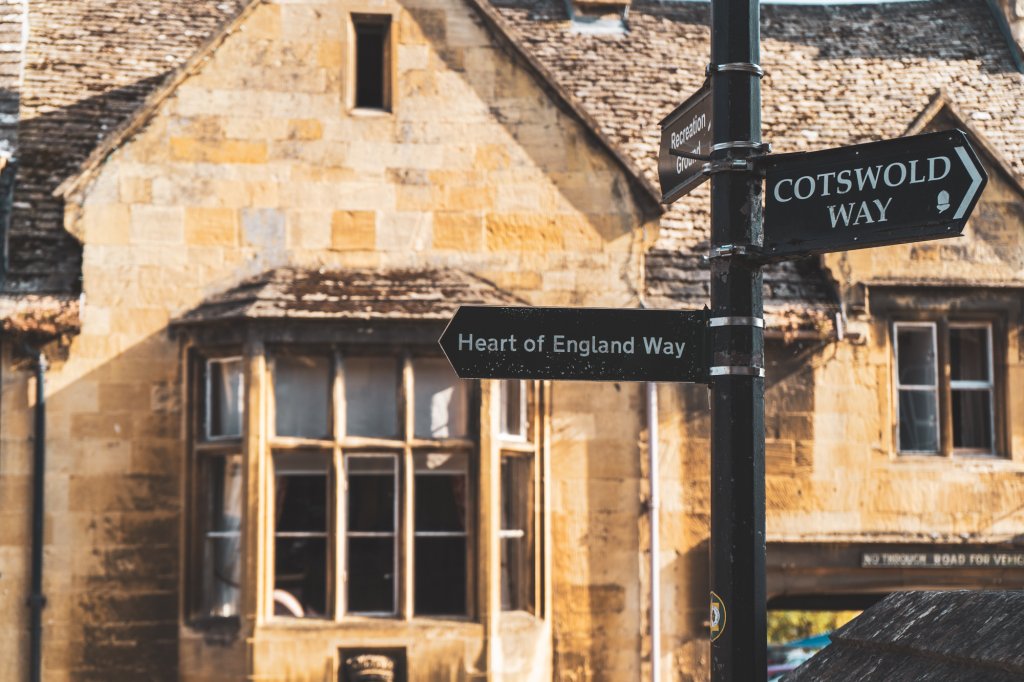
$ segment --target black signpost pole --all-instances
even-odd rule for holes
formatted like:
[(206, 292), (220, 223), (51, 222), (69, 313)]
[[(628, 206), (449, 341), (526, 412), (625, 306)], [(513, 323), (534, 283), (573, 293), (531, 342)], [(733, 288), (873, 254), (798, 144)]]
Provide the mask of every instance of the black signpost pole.
[(766, 628), (764, 446), (764, 354), (762, 278), (758, 261), (747, 257), (757, 250), (762, 228), (762, 189), (751, 159), (764, 154), (761, 145), (759, 39), (759, 0), (711, 0), (711, 61), (713, 146), (711, 156), (711, 317), (709, 321), (712, 348), (711, 539), (711, 674), (714, 682), (766, 680)]

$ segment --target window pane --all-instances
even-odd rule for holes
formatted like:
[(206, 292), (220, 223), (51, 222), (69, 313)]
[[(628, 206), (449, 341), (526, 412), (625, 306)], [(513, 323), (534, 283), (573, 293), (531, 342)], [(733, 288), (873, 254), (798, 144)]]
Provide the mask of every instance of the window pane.
[(423, 438), (457, 438), (466, 436), (468, 432), (468, 406), (467, 383), (456, 376), (446, 359), (416, 359), (413, 365), (413, 371), (415, 391), (415, 436)]
[(327, 612), (327, 556), (326, 551), (327, 537), (285, 537), (276, 537), (275, 552), (274, 615), (304, 617), (324, 617)]
[(530, 457), (501, 457), (501, 584), (502, 606), (503, 610), (523, 610), (535, 613), (534, 594), (535, 587), (534, 564), (535, 551), (533, 462)]
[(348, 579), (347, 602), (349, 612), (372, 612), (393, 613), (395, 609), (394, 597), (395, 577), (395, 562), (394, 545), (395, 541), (393, 537), (349, 537), (348, 542)]
[(524, 410), (526, 389), (525, 382), (516, 380), (506, 380), (501, 382), (500, 391), (501, 400), (500, 409), (501, 418), (500, 429), (501, 434), (521, 438), (526, 438), (526, 415)]
[(937, 402), (935, 393), (931, 391), (914, 391), (900, 390), (899, 395), (899, 450), (907, 451), (938, 452)]
[(989, 365), (988, 332), (987, 328), (950, 328), (950, 376), (953, 381), (989, 381)]
[[(348, 532), (395, 532), (395, 474), (394, 459), (390, 457), (369, 458), (357, 457), (349, 457), (348, 486), (347, 525)], [(369, 460), (378, 465), (377, 473), (359, 471), (353, 468), (352, 463)], [(383, 468), (390, 464), (390, 471)]]
[(241, 571), (240, 548), (242, 510), (242, 459), (238, 454), (226, 457), (203, 457), (200, 461), (200, 477), (204, 482), (199, 509), (199, 531), (204, 539), (202, 550), (200, 612), (204, 616), (238, 616)]
[(366, 357), (351, 357), (344, 360), (344, 375), (346, 410), (346, 434), (351, 436), (392, 438), (398, 436), (398, 408), (399, 366), (396, 358)]
[(327, 457), (318, 453), (276, 453), (274, 458), (276, 481), (275, 510), (277, 532), (326, 532), (328, 527), (328, 474)]
[(206, 425), (208, 438), (241, 437), (243, 406), (243, 383), (242, 360), (237, 358), (228, 360), (207, 360), (207, 382), (206, 391), (208, 411)]
[(953, 433), (953, 448), (974, 449), (990, 452), (992, 448), (992, 431), (991, 392), (987, 390), (953, 390), (951, 393), (952, 403)]
[(898, 326), (897, 330), (898, 356), (897, 360), (898, 370), (898, 380), (901, 385), (926, 385), (930, 386), (936, 384), (934, 331), (933, 327), (914, 327)]
[(447, 475), (430, 474), (415, 476), (415, 523), (416, 531), (439, 531), (462, 532), (466, 531), (466, 496), (467, 480), (464, 475)]
[(276, 453), (274, 458), (275, 474), (275, 545), (274, 614), (301, 617), (323, 616), (327, 609), (328, 467), (328, 458), (318, 452), (306, 453)]
[(437, 615), (461, 615), (466, 613), (466, 569), (467, 553), (465, 537), (417, 537), (415, 541), (415, 610), (416, 614)]
[(329, 413), (331, 386), (331, 374), (329, 358), (322, 356), (301, 357), (297, 356), (283, 356), (274, 359), (274, 388), (276, 419), (276, 435), (313, 438), (324, 438), (330, 436)]

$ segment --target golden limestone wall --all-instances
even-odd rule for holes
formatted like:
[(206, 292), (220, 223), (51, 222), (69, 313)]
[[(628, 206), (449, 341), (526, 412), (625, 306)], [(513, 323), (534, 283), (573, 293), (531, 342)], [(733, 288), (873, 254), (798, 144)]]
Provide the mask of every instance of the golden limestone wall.
[[(183, 434), (182, 378), (177, 345), (167, 334), (168, 321), (246, 277), (283, 264), (367, 267), (425, 266), (465, 268), (538, 304), (635, 306), (642, 221), (624, 175), (581, 125), (561, 111), (528, 73), (502, 51), (468, 6), (457, 0), (366, 1), (282, 0), (260, 3), (216, 51), (166, 99), (144, 127), (108, 158), (77, 203), (69, 203), (68, 228), (84, 241), (82, 333), (49, 372), (45, 653), (46, 680), (172, 680), (178, 678), (179, 528)], [(563, 384), (554, 388), (553, 477), (555, 643), (561, 679), (635, 679), (640, 657), (637, 528), (641, 392), (637, 386)], [(28, 551), (30, 381), (7, 354), (3, 374), (3, 455), (0, 500), (1, 609), (14, 616), (0, 626), (0, 678), (23, 679), (27, 644), (22, 634)], [(393, 21), (393, 114), (349, 111), (351, 12), (389, 13)], [(186, 675), (199, 679), (238, 679), (243, 670), (228, 648), (199, 649), (185, 642)], [(322, 659), (303, 667), (291, 660), (291, 679), (323, 679)]]

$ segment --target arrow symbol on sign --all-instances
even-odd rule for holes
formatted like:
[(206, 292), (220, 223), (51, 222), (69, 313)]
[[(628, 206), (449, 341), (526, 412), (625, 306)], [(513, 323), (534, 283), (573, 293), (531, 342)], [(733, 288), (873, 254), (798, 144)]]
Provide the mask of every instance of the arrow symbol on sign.
[(953, 219), (962, 219), (983, 181), (983, 177), (973, 163), (963, 146), (956, 146), (955, 150), (972, 180), (972, 183), (966, 192), (964, 197)]

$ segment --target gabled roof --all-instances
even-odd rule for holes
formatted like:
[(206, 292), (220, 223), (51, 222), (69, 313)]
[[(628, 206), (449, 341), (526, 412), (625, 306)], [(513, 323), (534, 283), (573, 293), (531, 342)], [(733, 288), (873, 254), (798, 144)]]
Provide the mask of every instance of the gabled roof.
[[(763, 81), (764, 138), (780, 153), (828, 148), (901, 136), (941, 88), (1017, 178), (1024, 176), (1024, 84), (985, 0), (927, 0), (911, 3), (847, 5), (766, 5), (761, 8), (762, 63), (769, 75)], [(710, 51), (708, 3), (636, 0), (630, 5), (626, 31), (620, 35), (594, 35), (573, 31), (563, 0), (492, 0), (516, 38), (596, 120), (603, 130), (651, 179), (655, 181), (660, 120), (702, 85)], [(663, 217), (661, 235), (648, 261), (649, 294), (655, 304), (702, 305), (708, 298), (708, 269), (700, 257), (708, 252), (709, 190), (707, 183), (676, 203)], [(824, 312), (835, 304), (831, 284), (813, 260), (810, 264), (787, 263), (765, 269), (766, 309), (796, 307)]]
[(10, 292), (76, 292), (79, 286), (82, 247), (64, 229), (63, 200), (53, 196), (54, 189), (77, 168), (110, 133), (132, 117), (146, 97), (250, 0), (28, 0), (28, 31), (17, 128), (18, 173), (9, 236), (9, 261), (5, 289)]
[(212, 296), (174, 322), (175, 327), (226, 321), (287, 319), (294, 320), (449, 320), (461, 305), (524, 305), (523, 300), (477, 276), (451, 269), (339, 270), (278, 268), (243, 282), (222, 293)]

